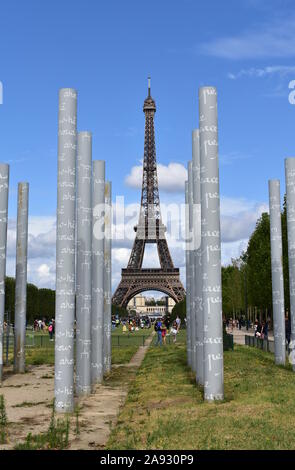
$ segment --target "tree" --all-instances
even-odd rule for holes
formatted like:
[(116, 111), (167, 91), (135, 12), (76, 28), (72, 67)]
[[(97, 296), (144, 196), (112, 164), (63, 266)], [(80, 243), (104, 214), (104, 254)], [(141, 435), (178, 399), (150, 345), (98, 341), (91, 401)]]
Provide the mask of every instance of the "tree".
[(112, 304), (112, 315), (114, 315), (119, 314), (117, 315), (121, 318), (128, 317), (129, 313), (126, 308), (118, 306), (119, 305)]
[(11, 277), (6, 277), (5, 280), (5, 312), (8, 312), (10, 316), (10, 321), (14, 323), (15, 302), (15, 279)]
[(32, 284), (28, 283), (27, 286), (27, 323), (32, 324), (35, 318), (37, 318), (39, 314), (39, 292), (38, 287)]
[(269, 214), (263, 213), (258, 220), (254, 231), (250, 237), (246, 253), (244, 256), (247, 266), (247, 279), (249, 303), (268, 313), (272, 310), (272, 296), (271, 273), (270, 233), (270, 223)]
[(244, 308), (244, 272), (242, 269), (242, 264), (240, 259), (232, 259), (232, 264), (222, 268), (222, 305), (223, 315), (226, 317), (234, 317), (239, 314)]
[[(49, 319), (55, 317), (55, 291), (50, 289), (38, 289), (38, 287), (33, 284), (27, 283), (27, 323), (31, 324), (35, 318), (45, 318)], [(15, 309), (15, 279), (11, 277), (5, 277), (5, 312), (9, 313), (11, 322), (14, 323)]]
[(177, 315), (181, 320), (183, 323), (186, 316), (186, 296), (183, 300), (175, 304), (173, 308), (171, 313), (171, 317), (170, 317), (172, 322), (176, 319)]
[(44, 288), (40, 288), (39, 291), (39, 317), (41, 318), (45, 317), (48, 319), (53, 318), (55, 315), (55, 291), (50, 289)]

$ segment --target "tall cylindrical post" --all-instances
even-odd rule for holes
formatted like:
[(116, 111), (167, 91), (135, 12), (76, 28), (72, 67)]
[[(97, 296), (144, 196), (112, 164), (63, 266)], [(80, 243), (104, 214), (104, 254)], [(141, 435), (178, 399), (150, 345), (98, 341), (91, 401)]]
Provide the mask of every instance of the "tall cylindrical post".
[(187, 347), (187, 362), (190, 367), (192, 366), (192, 356), (191, 335), (191, 326), (190, 305), (191, 307), (190, 298), (190, 280), (189, 257), (189, 208), (188, 185), (188, 180), (185, 183), (185, 235), (186, 239), (185, 248), (186, 273), (186, 325)]
[(76, 378), (76, 391), (78, 395), (85, 395), (90, 394), (91, 390), (91, 311), (92, 277), (91, 265), (92, 257), (92, 189), (91, 181), (92, 166), (92, 136), (90, 132), (78, 132), (77, 147), (77, 251), (76, 274)]
[(27, 256), (28, 234), (28, 207), (29, 183), (23, 182), (18, 184), (18, 195), (17, 218), (16, 251), (16, 266), (15, 289), (15, 320), (14, 343), (14, 369), (16, 373), (25, 373), (25, 354), (26, 320), (27, 283)]
[(222, 400), (224, 396), (223, 373), (223, 339), (222, 316), (221, 269), (220, 217), (219, 175), (218, 156), (217, 108), (217, 90), (213, 87), (200, 87), (199, 92), (199, 120), (200, 142), (201, 184), (201, 209), (202, 219), (201, 226), (202, 232), (201, 237), (203, 285), (202, 289), (203, 305), (204, 333), (204, 397), (206, 401)]
[(3, 372), (3, 355), (4, 325), (5, 297), (5, 285), (6, 263), (7, 232), (8, 203), (9, 181), (9, 165), (7, 164), (0, 163), (0, 383), (2, 382)]
[(195, 321), (196, 325), (195, 329), (196, 359), (196, 380), (200, 385), (204, 385), (203, 372), (203, 332), (204, 328), (203, 321), (202, 292), (202, 274), (201, 251), (201, 199), (200, 176), (200, 152), (199, 129), (194, 129), (192, 133), (192, 151), (193, 173), (193, 217), (194, 239), (194, 299)]
[(192, 353), (191, 367), (194, 372), (196, 372), (196, 321), (194, 299), (194, 290), (195, 282), (194, 277), (195, 273), (194, 266), (194, 241), (193, 220), (194, 216), (193, 211), (193, 172), (192, 161), (188, 161), (188, 190), (189, 212), (189, 232), (190, 236), (189, 251), (190, 291), (190, 320), (191, 342), (191, 355)]
[(111, 315), (112, 317), (111, 308), (111, 270), (111, 252), (112, 246), (111, 242), (112, 232), (112, 193), (111, 182), (107, 181), (105, 185), (105, 235), (104, 258), (104, 372), (108, 374), (111, 370)]
[(287, 222), (288, 244), (289, 279), (290, 299), (290, 312), (291, 334), (291, 341), (289, 345), (290, 349), (290, 356), (294, 372), (295, 370), (295, 158), (285, 158), (285, 163), (286, 196), (287, 208)]
[(57, 218), (56, 261), (56, 302), (55, 325), (55, 409), (59, 412), (72, 412), (74, 405), (73, 395), (74, 383), (74, 329), (75, 307), (75, 218), (76, 196), (76, 173), (77, 105), (77, 93), (74, 89), (66, 88), (59, 91), (58, 140), (58, 163)]
[(280, 180), (269, 180), (269, 199), (270, 221), (271, 258), (272, 280), (273, 320), (274, 318), (274, 342), (275, 364), (285, 364), (286, 347), (285, 334), (284, 291), (283, 269), (282, 258), (282, 239), (281, 218), (280, 195)]
[(104, 295), (104, 224), (105, 198), (105, 162), (101, 160), (93, 161), (93, 174), (92, 211), (92, 225), (93, 229), (92, 234), (92, 301), (91, 324), (91, 379), (93, 385), (103, 382), (103, 339)]

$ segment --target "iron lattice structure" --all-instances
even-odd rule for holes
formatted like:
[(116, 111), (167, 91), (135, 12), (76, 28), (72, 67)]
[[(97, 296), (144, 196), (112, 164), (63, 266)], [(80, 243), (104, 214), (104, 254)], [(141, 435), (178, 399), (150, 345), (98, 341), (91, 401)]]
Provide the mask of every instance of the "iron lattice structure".
[[(175, 300), (176, 303), (184, 299), (185, 291), (183, 286), (180, 280), (179, 269), (175, 268), (170, 254), (165, 234), (166, 229), (162, 222), (161, 216), (157, 172), (154, 125), (154, 115), (156, 111), (156, 106), (150, 92), (150, 81), (149, 79), (148, 92), (148, 96), (144, 102), (143, 111), (145, 114), (145, 133), (142, 190), (140, 212), (138, 225), (134, 228), (136, 235), (127, 268), (122, 270), (122, 275), (121, 280), (112, 298), (112, 303), (119, 306), (126, 307), (131, 298), (141, 292), (148, 290), (155, 290), (163, 292)], [(146, 242), (156, 244), (159, 257), (160, 265), (160, 269), (143, 269), (142, 266)]]

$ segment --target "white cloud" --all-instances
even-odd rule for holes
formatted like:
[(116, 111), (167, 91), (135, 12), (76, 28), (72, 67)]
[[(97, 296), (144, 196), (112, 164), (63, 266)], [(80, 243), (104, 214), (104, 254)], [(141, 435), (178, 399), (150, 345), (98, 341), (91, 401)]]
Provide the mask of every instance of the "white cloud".
[(248, 239), (244, 239), (240, 240), (228, 243), (222, 243), (221, 246), (221, 257), (222, 265), (226, 265), (230, 264), (231, 260), (231, 259), (238, 258), (241, 254), (241, 253), (247, 249)]
[(242, 160), (248, 159), (252, 157), (251, 156), (246, 154), (242, 154), (238, 152), (230, 152), (226, 154), (220, 154), (219, 157), (220, 165), (225, 166), (231, 165), (241, 161)]
[[(241, 198), (221, 197), (221, 226), (222, 248), (222, 264), (230, 263), (232, 257), (237, 258), (246, 248), (248, 239), (254, 229), (257, 218), (264, 212), (268, 210), (268, 205)], [(40, 287), (55, 288), (55, 268), (56, 264), (55, 255), (55, 217), (30, 217), (28, 247), (28, 281)], [(132, 210), (139, 204), (130, 204), (125, 207), (125, 217), (123, 207), (120, 203), (114, 210), (114, 231), (122, 235), (121, 239), (112, 240), (112, 288), (116, 288), (121, 278), (121, 268), (126, 268), (129, 258), (135, 235), (133, 227), (137, 222), (136, 217), (131, 217)], [(180, 268), (182, 282), (185, 283), (184, 225), (183, 209), (177, 208), (174, 202), (175, 208), (169, 216), (170, 222), (164, 221), (168, 228), (166, 235), (174, 265)], [(9, 220), (8, 235), (7, 266), (7, 275), (15, 276), (15, 231), (16, 225), (15, 220)], [(154, 267), (159, 266), (156, 250), (148, 246), (144, 263), (146, 267)], [(176, 235), (171, 235), (171, 228)], [(180, 202), (184, 199), (180, 197)]]
[(226, 243), (231, 242), (235, 242), (246, 239), (250, 236), (255, 227), (256, 222), (263, 212), (268, 212), (268, 205), (263, 203), (259, 203), (242, 199), (225, 198), (221, 198), (221, 234), (222, 242)]
[(267, 24), (260, 24), (257, 28), (243, 32), (234, 36), (219, 38), (200, 46), (200, 51), (205, 54), (217, 57), (236, 60), (247, 59), (270, 58), (286, 58), (295, 56), (294, 42), (295, 40), (295, 18), (294, 15), (288, 18), (281, 18)]
[(276, 66), (269, 66), (262, 68), (255, 68), (243, 69), (235, 74), (230, 72), (227, 77), (233, 80), (240, 78), (244, 76), (256, 78), (264, 78), (264, 77), (277, 75), (281, 78), (288, 76), (291, 74), (295, 75), (295, 66), (290, 66), (278, 65)]
[[(179, 163), (171, 162), (167, 166), (162, 164), (157, 164), (158, 181), (160, 190), (168, 192), (179, 192), (184, 190), (184, 184), (187, 178), (187, 170), (183, 165)], [(142, 185), (142, 164), (137, 166), (133, 166), (129, 175), (127, 175), (125, 179), (125, 183), (130, 187), (140, 189)]]
[[(56, 242), (56, 220), (54, 216), (29, 216), (28, 235), (28, 282), (33, 283), (40, 287), (55, 288), (55, 264)], [(16, 219), (9, 219), (8, 223), (7, 242), (7, 275), (15, 277), (16, 232)]]

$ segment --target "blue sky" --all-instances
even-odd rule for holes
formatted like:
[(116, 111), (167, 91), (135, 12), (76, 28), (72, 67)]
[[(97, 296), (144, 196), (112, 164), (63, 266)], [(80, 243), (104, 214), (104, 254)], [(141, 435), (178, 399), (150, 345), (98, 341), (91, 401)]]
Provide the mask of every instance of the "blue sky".
[[(57, 131), (57, 110), (58, 88), (73, 87), (78, 90), (78, 129), (93, 131), (93, 159), (106, 159), (107, 177), (113, 181), (113, 194), (124, 195), (127, 203), (138, 202), (140, 198), (138, 184), (130, 176), (140, 164), (143, 153), (144, 126), (143, 101), (147, 93), (147, 75), (152, 76), (152, 96), (156, 99), (157, 111), (155, 120), (157, 155), (158, 161), (163, 167), (160, 189), (161, 201), (182, 200), (183, 171), (176, 180), (171, 173), (171, 163), (183, 165), (191, 158), (191, 130), (198, 125), (197, 91), (199, 86), (212, 85), (218, 88), (220, 174), (223, 222), (223, 259), (225, 263), (244, 246), (258, 215), (265, 209), (268, 198), (267, 179), (280, 178), (284, 192), (284, 157), (295, 155), (294, 132), (295, 107), (288, 102), (288, 83), (295, 78), (295, 16), (293, 0), (231, 0), (203, 2), (196, 0), (151, 0), (147, 2), (131, 0), (63, 0), (57, 1), (12, 0), (2, 2), (0, 16), (0, 80), (3, 84), (3, 103), (0, 107), (0, 160), (11, 164), (11, 180), (9, 210), (10, 224), (8, 252), (8, 272), (13, 272), (17, 181), (26, 180), (30, 182), (30, 212), (31, 218), (29, 248), (30, 261), (29, 278), (40, 285), (54, 285), (54, 218), (56, 205)], [(114, 247), (114, 283), (118, 281), (119, 272), (129, 255), (128, 246)], [(177, 264), (183, 265), (182, 254), (178, 250), (175, 254)]]

